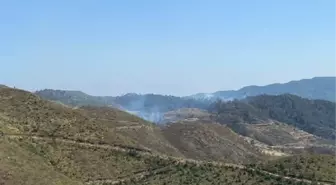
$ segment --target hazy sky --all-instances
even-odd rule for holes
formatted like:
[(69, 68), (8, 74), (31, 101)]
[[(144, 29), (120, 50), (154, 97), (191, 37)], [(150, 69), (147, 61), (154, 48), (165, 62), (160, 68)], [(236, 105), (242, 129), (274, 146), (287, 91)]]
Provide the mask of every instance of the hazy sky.
[(20, 0), (0, 1), (0, 60), (1, 66), (0, 83), (30, 90), (47, 88), (80, 90), (95, 95), (117, 95), (128, 92), (147, 93), (147, 92), (180, 95), (185, 95), (201, 92), (211, 92), (219, 90), (237, 89), (246, 85), (262, 85), (277, 82), (281, 82), (317, 76), (335, 76), (335, 0), (168, 0)]

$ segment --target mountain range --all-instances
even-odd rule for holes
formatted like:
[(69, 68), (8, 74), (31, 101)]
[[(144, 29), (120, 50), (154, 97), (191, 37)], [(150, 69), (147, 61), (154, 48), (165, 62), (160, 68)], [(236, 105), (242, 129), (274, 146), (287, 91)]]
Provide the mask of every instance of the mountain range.
[(255, 96), (263, 94), (273, 95), (286, 94), (291, 94), (303, 97), (309, 99), (319, 99), (331, 101), (335, 101), (335, 93), (336, 77), (315, 77), (310, 79), (304, 79), (281, 84), (277, 83), (264, 86), (257, 86), (253, 85), (244, 87), (238, 90), (219, 91), (212, 93), (200, 93), (193, 95), (187, 97), (198, 99), (215, 100), (215, 99), (228, 100), (241, 99), (245, 98), (249, 96)]
[(208, 94), (200, 93), (194, 95), (182, 97), (153, 94), (142, 94), (130, 93), (120, 96), (92, 96), (79, 91), (72, 91), (45, 89), (34, 93), (46, 99), (56, 101), (67, 105), (76, 106), (90, 105), (93, 106), (108, 106), (117, 108), (139, 116), (147, 120), (157, 123), (162, 123), (164, 114), (169, 111), (172, 111), (181, 108), (192, 108), (205, 109), (212, 103), (217, 100), (227, 101), (237, 99), (243, 99), (250, 96), (255, 96), (265, 94), (271, 95), (290, 94), (296, 95), (308, 99), (318, 99), (331, 101), (335, 102), (335, 93), (336, 77), (316, 77), (314, 78), (288, 82), (283, 84), (273, 84), (265, 86), (250, 86), (244, 87), (236, 91), (220, 91)]
[(181, 108), (206, 108), (210, 103), (210, 101), (202, 101), (189, 98), (152, 94), (148, 94), (142, 95), (133, 93), (129, 93), (125, 95), (121, 96), (114, 97), (110, 96), (91, 96), (79, 91), (73, 91), (55, 90), (47, 89), (45, 90), (38, 91), (34, 93), (46, 99), (62, 103), (67, 105), (74, 106), (82, 106), (86, 105), (97, 106), (107, 106), (117, 108), (123, 110), (141, 117), (147, 120), (158, 123), (161, 122), (163, 114), (168, 111), (175, 110)]

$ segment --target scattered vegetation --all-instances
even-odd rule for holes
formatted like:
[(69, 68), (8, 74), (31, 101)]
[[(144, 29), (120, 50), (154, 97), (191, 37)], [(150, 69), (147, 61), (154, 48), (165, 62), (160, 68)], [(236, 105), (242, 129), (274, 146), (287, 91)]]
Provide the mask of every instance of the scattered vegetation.
[(39, 91), (38, 91), (34, 93), (38, 95), (41, 97), (45, 98), (49, 100), (57, 101), (67, 105), (76, 106), (85, 106), (89, 105), (94, 106), (105, 106), (112, 105), (115, 98), (111, 97), (107, 97), (91, 96), (80, 91), (72, 91), (58, 90), (46, 89)]
[(304, 184), (304, 182), (296, 182), (292, 180), (288, 180), (270, 175), (262, 173), (255, 171), (243, 169), (238, 169), (231, 167), (219, 167), (208, 164), (204, 165), (200, 165), (189, 163), (179, 164), (170, 166), (163, 171), (154, 175), (149, 175), (145, 178), (137, 179), (130, 179), (127, 181), (119, 184), (132, 185), (159, 185), (157, 184), (164, 185), (217, 185), (227, 184), (234, 185), (243, 185), (261, 184), (266, 185), (270, 184), (277, 185)]
[[(175, 155), (179, 156), (178, 152), (164, 139), (159, 129), (152, 124), (137, 117), (119, 110), (110, 108), (88, 107), (75, 109), (71, 108), (44, 100), (35, 95), (25, 91), (3, 87), (0, 91), (0, 121), (0, 126), (7, 131), (13, 133), (36, 135), (50, 137), (55, 137), (74, 140), (81, 142), (85, 142), (114, 145), (131, 146), (138, 148), (150, 148), (155, 152), (164, 153), (168, 155)], [(117, 130), (116, 128), (121, 126), (132, 128), (135, 124), (145, 126), (140, 129)]]
[(178, 149), (186, 157), (195, 159), (204, 160), (222, 161), (238, 163), (242, 163), (251, 162), (251, 161), (261, 159), (262, 155), (246, 141), (226, 126), (214, 123), (213, 122), (205, 123), (201, 121), (185, 122), (181, 121), (176, 123), (170, 124), (163, 128), (163, 133), (170, 143)]
[(331, 183), (335, 183), (336, 171), (336, 167), (335, 165), (336, 159), (334, 155), (296, 155), (282, 158), (277, 160), (270, 161), (263, 163), (258, 166), (259, 168), (267, 171), (292, 177), (309, 179), (313, 181), (317, 181)]
[(53, 165), (47, 162), (43, 155), (37, 155), (36, 153), (21, 147), (18, 143), (11, 141), (7, 140), (0, 136), (0, 185), (44, 185), (48, 184), (53, 185), (84, 185), (82, 181), (77, 181), (68, 177), (55, 169)]

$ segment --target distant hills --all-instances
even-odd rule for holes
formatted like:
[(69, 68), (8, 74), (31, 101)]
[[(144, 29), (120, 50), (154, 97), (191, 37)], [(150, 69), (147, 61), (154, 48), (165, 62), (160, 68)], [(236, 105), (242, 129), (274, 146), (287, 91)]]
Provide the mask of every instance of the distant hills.
[(254, 96), (264, 94), (274, 95), (285, 94), (292, 94), (306, 98), (311, 99), (319, 99), (331, 101), (335, 101), (335, 93), (336, 77), (315, 77), (311, 79), (304, 79), (296, 81), (291, 81), (287, 83), (279, 84), (281, 83), (272, 84), (264, 86), (247, 86), (242, 88), (238, 90), (219, 91), (212, 93), (199, 93), (194, 95), (188, 96), (191, 98), (204, 100), (204, 99), (208, 100), (212, 100), (219, 99), (225, 100), (242, 99), (249, 96)]
[(154, 122), (160, 122), (164, 113), (170, 111), (175, 110), (181, 108), (200, 108), (205, 109), (210, 103), (210, 101), (202, 101), (189, 98), (152, 94), (146, 94), (142, 95), (133, 93), (129, 93), (122, 96), (113, 97), (111, 96), (91, 96), (79, 91), (73, 91), (55, 90), (47, 89), (45, 90), (38, 91), (34, 93), (46, 99), (56, 101), (67, 105), (76, 106), (83, 106), (87, 105), (96, 106), (107, 106), (117, 108), (123, 110), (141, 117), (147, 120)]
[(88, 105), (97, 106), (112, 106), (114, 102), (115, 97), (105, 96), (92, 96), (80, 91), (59, 90), (47, 89), (39, 91), (38, 91), (34, 93), (46, 99), (55, 101), (60, 102), (67, 105), (76, 106), (84, 106)]
[(243, 99), (250, 96), (255, 96), (265, 94), (274, 95), (287, 94), (291, 94), (310, 99), (318, 99), (331, 101), (335, 101), (335, 89), (336, 77), (316, 77), (311, 79), (305, 79), (297, 81), (293, 81), (283, 84), (273, 84), (265, 86), (248, 86), (236, 91), (219, 91), (214, 93), (208, 94), (201, 93), (194, 95), (183, 97), (171, 96), (155, 94), (142, 94), (130, 93), (120, 96), (92, 96), (79, 91), (70, 91), (46, 89), (34, 93), (46, 99), (60, 102), (67, 105), (76, 106), (83, 106), (87, 105), (96, 106), (107, 106), (117, 108), (139, 116), (147, 120), (158, 123), (162, 122), (163, 116), (166, 112), (176, 110), (182, 108), (192, 108), (205, 109), (213, 102), (219, 99), (226, 101), (237, 99)]

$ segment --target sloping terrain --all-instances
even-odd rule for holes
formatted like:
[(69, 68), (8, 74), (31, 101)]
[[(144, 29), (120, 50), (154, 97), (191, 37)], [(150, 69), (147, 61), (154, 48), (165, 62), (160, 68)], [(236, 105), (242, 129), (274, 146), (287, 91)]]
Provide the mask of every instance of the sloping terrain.
[[(257, 149), (263, 153), (268, 155), (279, 156), (284, 156), (300, 154), (304, 153), (317, 154), (328, 154), (333, 155), (336, 149), (333, 141), (323, 139), (288, 125), (283, 123), (270, 123), (266, 124), (235, 124), (240, 126), (233, 126), (238, 130), (243, 131), (243, 135), (239, 135)], [(232, 125), (227, 125), (231, 128), (232, 128)]]
[(44, 185), (48, 184), (53, 185), (61, 185), (65, 184), (72, 185), (83, 185), (82, 181), (77, 181), (68, 177), (60, 172), (54, 168), (54, 166), (47, 162), (45, 158), (20, 146), (17, 142), (8, 141), (0, 136), (0, 185), (22, 185), (26, 184), (35, 185)]
[[(30, 162), (34, 164), (34, 168), (30, 168), (26, 163), (22, 162), (22, 156), (16, 157), (18, 155), (16, 149), (13, 153), (9, 153), (5, 150), (3, 158), (14, 159), (15, 163), (10, 163), (10, 168), (21, 169), (8, 174), (13, 174), (4, 179), (4, 184), (20, 182), (20, 184), (45, 184), (49, 180), (48, 184), (56, 183), (65, 184), (165, 184), (221, 184), (229, 182), (233, 184), (253, 184), (257, 183), (262, 184), (309, 184), (311, 181), (304, 179), (298, 179), (280, 175), (255, 168), (246, 167), (239, 165), (224, 163), (213, 163), (154, 155), (144, 152), (132, 150), (126, 150), (113, 148), (108, 145), (95, 145), (62, 139), (57, 139), (33, 137), (27, 137), (23, 136), (19, 138), (7, 136), (3, 139), (8, 141), (8, 145), (16, 144), (24, 150), (42, 158), (38, 163)], [(49, 165), (55, 171), (55, 175), (50, 176), (46, 179), (42, 179), (40, 175), (45, 173), (37, 173), (45, 164)], [(25, 181), (27, 177), (30, 181)], [(59, 178), (57, 174), (61, 174)], [(27, 157), (28, 160), (32, 158)]]
[[(37, 95), (20, 90), (8, 88), (0, 88), (0, 95), (0, 178), (1, 184), (25, 184), (29, 185), (36, 184), (162, 184), (184, 184), (188, 182), (194, 184), (221, 184), (229, 182), (233, 184), (285, 184), (294, 183), (309, 184), (310, 180), (292, 178), (244, 166), (221, 162), (207, 162), (200, 160), (192, 160), (183, 157), (182, 153), (167, 141), (159, 128), (143, 120), (118, 110), (106, 108), (85, 107), (76, 109), (40, 99)], [(234, 134), (219, 130), (220, 134)], [(209, 135), (210, 140), (217, 137), (212, 137), (211, 131)], [(208, 178), (203, 178), (205, 174)]]
[(128, 185), (156, 185), (160, 184), (165, 185), (218, 185), (226, 184), (237, 185), (250, 185), (254, 184), (271, 185), (306, 184), (310, 184), (310, 182), (300, 181), (296, 181), (292, 179), (288, 179), (282, 178), (266, 173), (259, 171), (255, 171), (247, 169), (242, 169), (230, 166), (224, 166), (220, 167), (215, 165), (209, 164), (202, 165), (190, 163), (186, 163), (184, 164), (180, 164), (169, 166), (164, 170), (159, 172), (154, 175), (150, 174), (142, 178), (136, 178), (123, 182), (123, 184)]
[(251, 139), (253, 139), (263, 143), (269, 146), (276, 147), (284, 146), (289, 147), (294, 147), (299, 146), (303, 147), (308, 146), (331, 145), (333, 145), (333, 141), (327, 140), (316, 136), (296, 128), (290, 125), (284, 123), (278, 122), (268, 122), (270, 123), (252, 124), (240, 123), (230, 124), (226, 124), (236, 132)]
[(335, 163), (336, 163), (336, 159), (334, 155), (312, 155), (303, 154), (299, 155), (291, 156), (275, 160), (266, 162), (260, 165), (259, 168), (272, 172), (285, 175), (301, 178), (304, 178), (317, 181), (331, 183), (335, 183), (336, 172), (336, 168)]
[[(147, 128), (156, 127), (148, 122), (126, 113), (115, 109), (101, 108), (97, 108), (97, 110), (91, 110), (87, 107), (83, 109), (82, 108), (76, 109), (65, 107), (59, 104), (52, 103), (41, 99), (37, 96), (24, 91), (7, 88), (2, 88), (0, 92), (1, 100), (0, 112), (1, 111), (0, 119), (4, 120), (4, 129), (11, 133), (20, 134), (27, 134), (43, 136), (53, 136), (61, 138), (94, 143), (100, 143), (117, 145), (123, 145), (147, 148), (154, 145), (161, 146), (151, 148), (161, 150), (152, 152), (161, 152), (172, 155), (177, 154), (176, 150), (171, 147), (164, 148), (170, 144), (163, 139), (160, 139), (160, 133), (153, 129), (147, 129), (137, 130), (138, 134), (144, 137), (141, 139), (128, 137), (114, 127), (119, 126), (128, 126), (133, 123), (140, 124)], [(107, 111), (109, 115), (107, 120), (106, 116)], [(167, 143), (164, 145), (161, 143)]]
[[(3, 146), (0, 171), (2, 171), (5, 177), (4, 184), (25, 184), (23, 183), (17, 183), (16, 178), (22, 181), (40, 170), (47, 171), (41, 174), (50, 173), (50, 178), (54, 177), (55, 184), (58, 180), (60, 184), (71, 184), (72, 182), (85, 182), (90, 180), (103, 179), (114, 179), (132, 174), (140, 170), (148, 170), (155, 167), (157, 163), (151, 155), (155, 155), (161, 153), (168, 155), (181, 156), (160, 134), (159, 130), (154, 125), (134, 116), (115, 109), (87, 107), (74, 109), (40, 99), (36, 95), (20, 90), (6, 88), (0, 90), (1, 113), (0, 118), (1, 143)], [(37, 183), (46, 184), (44, 179), (34, 178), (26, 184), (33, 184)], [(137, 152), (138, 151), (150, 154), (147, 158), (143, 157), (140, 158), (131, 151)], [(25, 156), (23, 154), (29, 154), (37, 159), (35, 160), (30, 160), (30, 156)], [(9, 158), (20, 163), (14, 163), (6, 162)], [(136, 136), (131, 129), (140, 127), (145, 129), (136, 129)], [(9, 153), (9, 147), (15, 147), (12, 153)], [(22, 167), (23, 171), (16, 171), (14, 170)], [(31, 168), (36, 167), (36, 172)]]
[(253, 135), (250, 136), (255, 136), (256, 138), (260, 138), (261, 141), (263, 136), (266, 140), (263, 142), (271, 145), (281, 145), (300, 144), (304, 146), (305, 144), (323, 142), (323, 139), (321, 139), (313, 135), (306, 132), (284, 123), (278, 122), (269, 122), (271, 123), (261, 124), (246, 124), (247, 128), (251, 130), (253, 134)]
[(294, 95), (287, 94), (275, 96), (267, 95), (262, 95), (254, 97), (250, 97), (244, 100), (239, 101), (221, 102), (216, 102), (211, 106), (210, 111), (217, 116), (217, 121), (218, 121), (224, 124), (245, 123), (253, 124), (268, 123), (274, 121), (285, 123), (314, 135), (327, 139), (334, 140), (335, 138), (335, 103), (322, 100), (308, 100)]
[(45, 98), (49, 100), (58, 101), (64, 104), (74, 106), (84, 106), (88, 105), (95, 106), (104, 106), (113, 105), (114, 99), (114, 97), (113, 97), (91, 96), (80, 91), (60, 90), (45, 89), (45, 90), (38, 91), (34, 92), (41, 97)]
[(210, 118), (210, 114), (205, 110), (194, 108), (182, 108), (180, 109), (179, 109), (171, 111), (164, 113), (162, 120), (160, 123), (168, 123), (175, 122), (188, 119), (191, 120), (209, 120)]
[(165, 136), (172, 144), (182, 152), (184, 156), (195, 159), (204, 160), (210, 160), (227, 161), (237, 163), (244, 163), (262, 158), (262, 155), (256, 150), (247, 142), (229, 128), (226, 126), (210, 122), (206, 123), (201, 121), (181, 121), (168, 125), (162, 129)]
[[(145, 113), (138, 112), (134, 114), (140, 114), (144, 117), (157, 120), (160, 123), (177, 122), (181, 120), (208, 122), (212, 118), (217, 117), (216, 121), (228, 125), (231, 129), (245, 137), (244, 139), (264, 152), (269, 153), (275, 152), (274, 155), (282, 155), (281, 151), (285, 153), (299, 153), (305, 151), (310, 151), (314, 153), (329, 153), (334, 152), (335, 148), (320, 146), (326, 144), (333, 144), (333, 142), (327, 141), (334, 134), (335, 130), (332, 126), (334, 123), (333, 111), (334, 103), (318, 100), (309, 100), (286, 94), (277, 96), (262, 95), (255, 97), (250, 97), (244, 100), (215, 103), (208, 109), (215, 114), (210, 114), (204, 110), (195, 108), (183, 108), (161, 113), (161, 111), (169, 110), (162, 107), (162, 102), (166, 102), (173, 107), (178, 100), (174, 97), (154, 95), (147, 95), (128, 94), (116, 98), (119, 103), (138, 109), (142, 109), (142, 107), (147, 107), (145, 112), (150, 111)], [(160, 132), (156, 127), (146, 127), (133, 125), (130, 129), (126, 129), (133, 124), (128, 122), (129, 125), (117, 129), (116, 133), (113, 137), (109, 135), (109, 140), (116, 141), (116, 137), (125, 137), (126, 134), (128, 138), (123, 140), (133, 141), (141, 139), (145, 143), (150, 144), (156, 137), (163, 138), (158, 135), (149, 135), (144, 138), (142, 133), (151, 128), (155, 130), (154, 133)], [(98, 117), (92, 114), (98, 110), (111, 110), (108, 108), (98, 108), (94, 106), (86, 113), (96, 117)], [(99, 116), (98, 122), (107, 122), (103, 112)], [(159, 108), (152, 109), (155, 105), (155, 102), (161, 102)], [(319, 138), (315, 135), (324, 137), (325, 139)], [(170, 146), (161, 143), (160, 145)], [(89, 107), (83, 107), (84, 110)], [(153, 148), (159, 148), (157, 145)], [(51, 93), (52, 91), (45, 91)], [(127, 124), (125, 122), (120, 124)]]
[(252, 98), (249, 101), (250, 104), (258, 108), (267, 114), (271, 119), (286, 123), (292, 125), (309, 133), (322, 137), (326, 139), (335, 139), (335, 104), (336, 103), (322, 100), (310, 100), (302, 98), (293, 95), (285, 94), (287, 95), (275, 96), (259, 96)]

